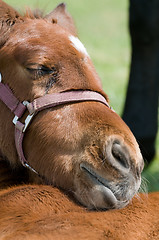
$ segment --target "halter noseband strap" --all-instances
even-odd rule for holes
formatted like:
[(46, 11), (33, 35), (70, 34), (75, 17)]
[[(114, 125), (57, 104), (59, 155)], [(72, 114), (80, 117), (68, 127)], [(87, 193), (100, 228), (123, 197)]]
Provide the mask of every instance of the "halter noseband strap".
[[(42, 97), (35, 99), (30, 103), (26, 101), (22, 103), (16, 98), (11, 90), (8, 86), (7, 84), (2, 84), (1, 73), (0, 75), (0, 100), (13, 112), (15, 116), (13, 120), (13, 122), (15, 125), (15, 142), (18, 155), (21, 162), (24, 166), (29, 168), (33, 171), (37, 173), (34, 169), (30, 167), (24, 155), (23, 150), (23, 144), (24, 134), (33, 117), (40, 111), (49, 108), (70, 103), (74, 103), (88, 101), (96, 101), (105, 104), (109, 109), (110, 107), (108, 103), (104, 97), (99, 93), (92, 91), (87, 91), (89, 90), (84, 91), (78, 90), (58, 93), (48, 94)], [(28, 110), (29, 114), (25, 120), (24, 124), (18, 120), (22, 117), (26, 110)]]

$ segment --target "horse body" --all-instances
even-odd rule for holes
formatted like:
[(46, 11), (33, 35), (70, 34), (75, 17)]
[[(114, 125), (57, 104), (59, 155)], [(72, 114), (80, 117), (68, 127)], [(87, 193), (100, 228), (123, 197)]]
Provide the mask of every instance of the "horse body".
[[(150, 240), (148, 239), (158, 240), (159, 224), (159, 218), (158, 220), (159, 210), (158, 206), (159, 198), (159, 193), (151, 193), (147, 196), (142, 194), (138, 195), (138, 197), (134, 197), (131, 203), (123, 209), (108, 211), (88, 211), (87, 209), (80, 206), (72, 199), (58, 189), (51, 186), (43, 185), (32, 185), (24, 184), (19, 186), (8, 188), (4, 185), (4, 190), (0, 190), (0, 240), (8, 240), (10, 239), (19, 240), (23, 239), (28, 240), (32, 239), (43, 240), (61, 239), (72, 240), (76, 238), (83, 240), (91, 239), (98, 240), (116, 240), (118, 239), (123, 240), (128, 239), (132, 240), (141, 239)], [(6, 184), (8, 177), (12, 174), (8, 170), (4, 163), (3, 169), (0, 169), (1, 185), (2, 187), (2, 177)], [(7, 184), (11, 186), (12, 182), (10, 180)]]
[(134, 198), (131, 204), (123, 209), (117, 210), (97, 212), (98, 211), (88, 211), (82, 207), (73, 202), (65, 195), (57, 189), (50, 186), (40, 185), (25, 185), (23, 186), (15, 187), (2, 191), (0, 195), (0, 210), (1, 214), (0, 221), (0, 240), (6, 240), (13, 239), (18, 240), (23, 239), (28, 240), (32, 239), (36, 240), (69, 239), (69, 240), (78, 239), (85, 240), (89, 239), (98, 240), (116, 240), (118, 239), (123, 240), (128, 239), (132, 240), (141, 239), (150, 240), (148, 239), (158, 240), (159, 224), (158, 216), (159, 212), (158, 206), (159, 198), (159, 193), (153, 193), (149, 194), (149, 197), (140, 194), (140, 199)]

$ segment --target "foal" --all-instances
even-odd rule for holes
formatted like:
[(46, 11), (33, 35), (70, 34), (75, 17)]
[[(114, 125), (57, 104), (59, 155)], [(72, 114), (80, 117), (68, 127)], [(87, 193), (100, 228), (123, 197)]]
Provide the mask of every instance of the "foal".
[[(0, 96), (0, 151), (2, 160), (9, 162), (9, 168), (15, 170), (18, 175), (24, 170), (25, 179), (32, 183), (40, 183), (53, 185), (73, 193), (77, 200), (89, 209), (104, 209), (121, 208), (127, 205), (139, 188), (141, 180), (141, 172), (143, 168), (143, 160), (137, 143), (132, 133), (119, 116), (109, 107), (107, 95), (103, 92), (100, 80), (85, 48), (76, 35), (76, 31), (71, 16), (66, 12), (65, 5), (61, 4), (49, 14), (43, 17), (28, 13), (24, 17), (0, 0), (0, 64), (1, 82), (0, 86), (2, 90)], [(24, 108), (23, 115), (17, 116), (16, 111), (19, 115), (19, 108)], [(15, 99), (16, 105), (13, 110), (13, 103), (11, 99)], [(51, 106), (47, 103), (51, 99)], [(54, 97), (55, 106), (52, 102)], [(31, 118), (31, 122), (27, 125)], [(14, 138), (14, 130), (16, 135)]]

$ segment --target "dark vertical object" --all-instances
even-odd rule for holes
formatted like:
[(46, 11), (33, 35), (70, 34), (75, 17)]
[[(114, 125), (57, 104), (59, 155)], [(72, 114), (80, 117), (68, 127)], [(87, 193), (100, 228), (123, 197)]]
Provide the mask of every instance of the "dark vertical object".
[(151, 161), (155, 154), (155, 141), (157, 133), (158, 123), (158, 106), (159, 84), (159, 0), (130, 0), (129, 19), (129, 26), (131, 39), (132, 49), (132, 54), (130, 74), (129, 82), (127, 91), (127, 95), (125, 104), (123, 116), (124, 121), (128, 124), (138, 141), (144, 158), (147, 162)]

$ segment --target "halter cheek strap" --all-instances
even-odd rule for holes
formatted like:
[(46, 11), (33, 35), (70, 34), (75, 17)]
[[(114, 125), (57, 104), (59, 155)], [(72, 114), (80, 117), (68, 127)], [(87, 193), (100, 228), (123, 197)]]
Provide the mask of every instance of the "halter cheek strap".
[[(1, 74), (0, 75), (0, 100), (13, 112), (15, 116), (13, 120), (13, 122), (15, 126), (15, 143), (18, 155), (21, 162), (24, 166), (29, 168), (36, 173), (37, 173), (28, 163), (24, 155), (23, 148), (23, 141), (25, 132), (32, 119), (38, 112), (48, 108), (52, 108), (56, 106), (63, 105), (70, 103), (74, 103), (88, 101), (94, 101), (102, 103), (108, 107), (109, 109), (110, 107), (108, 103), (104, 97), (99, 93), (92, 91), (84, 91), (78, 90), (58, 93), (48, 94), (42, 97), (35, 99), (30, 103), (27, 101), (23, 101), (23, 103), (22, 103), (16, 98), (11, 90), (8, 86), (7, 84), (3, 84)], [(23, 115), (27, 110), (30, 114), (26, 117), (25, 122), (24, 124), (18, 120), (23, 116)]]

